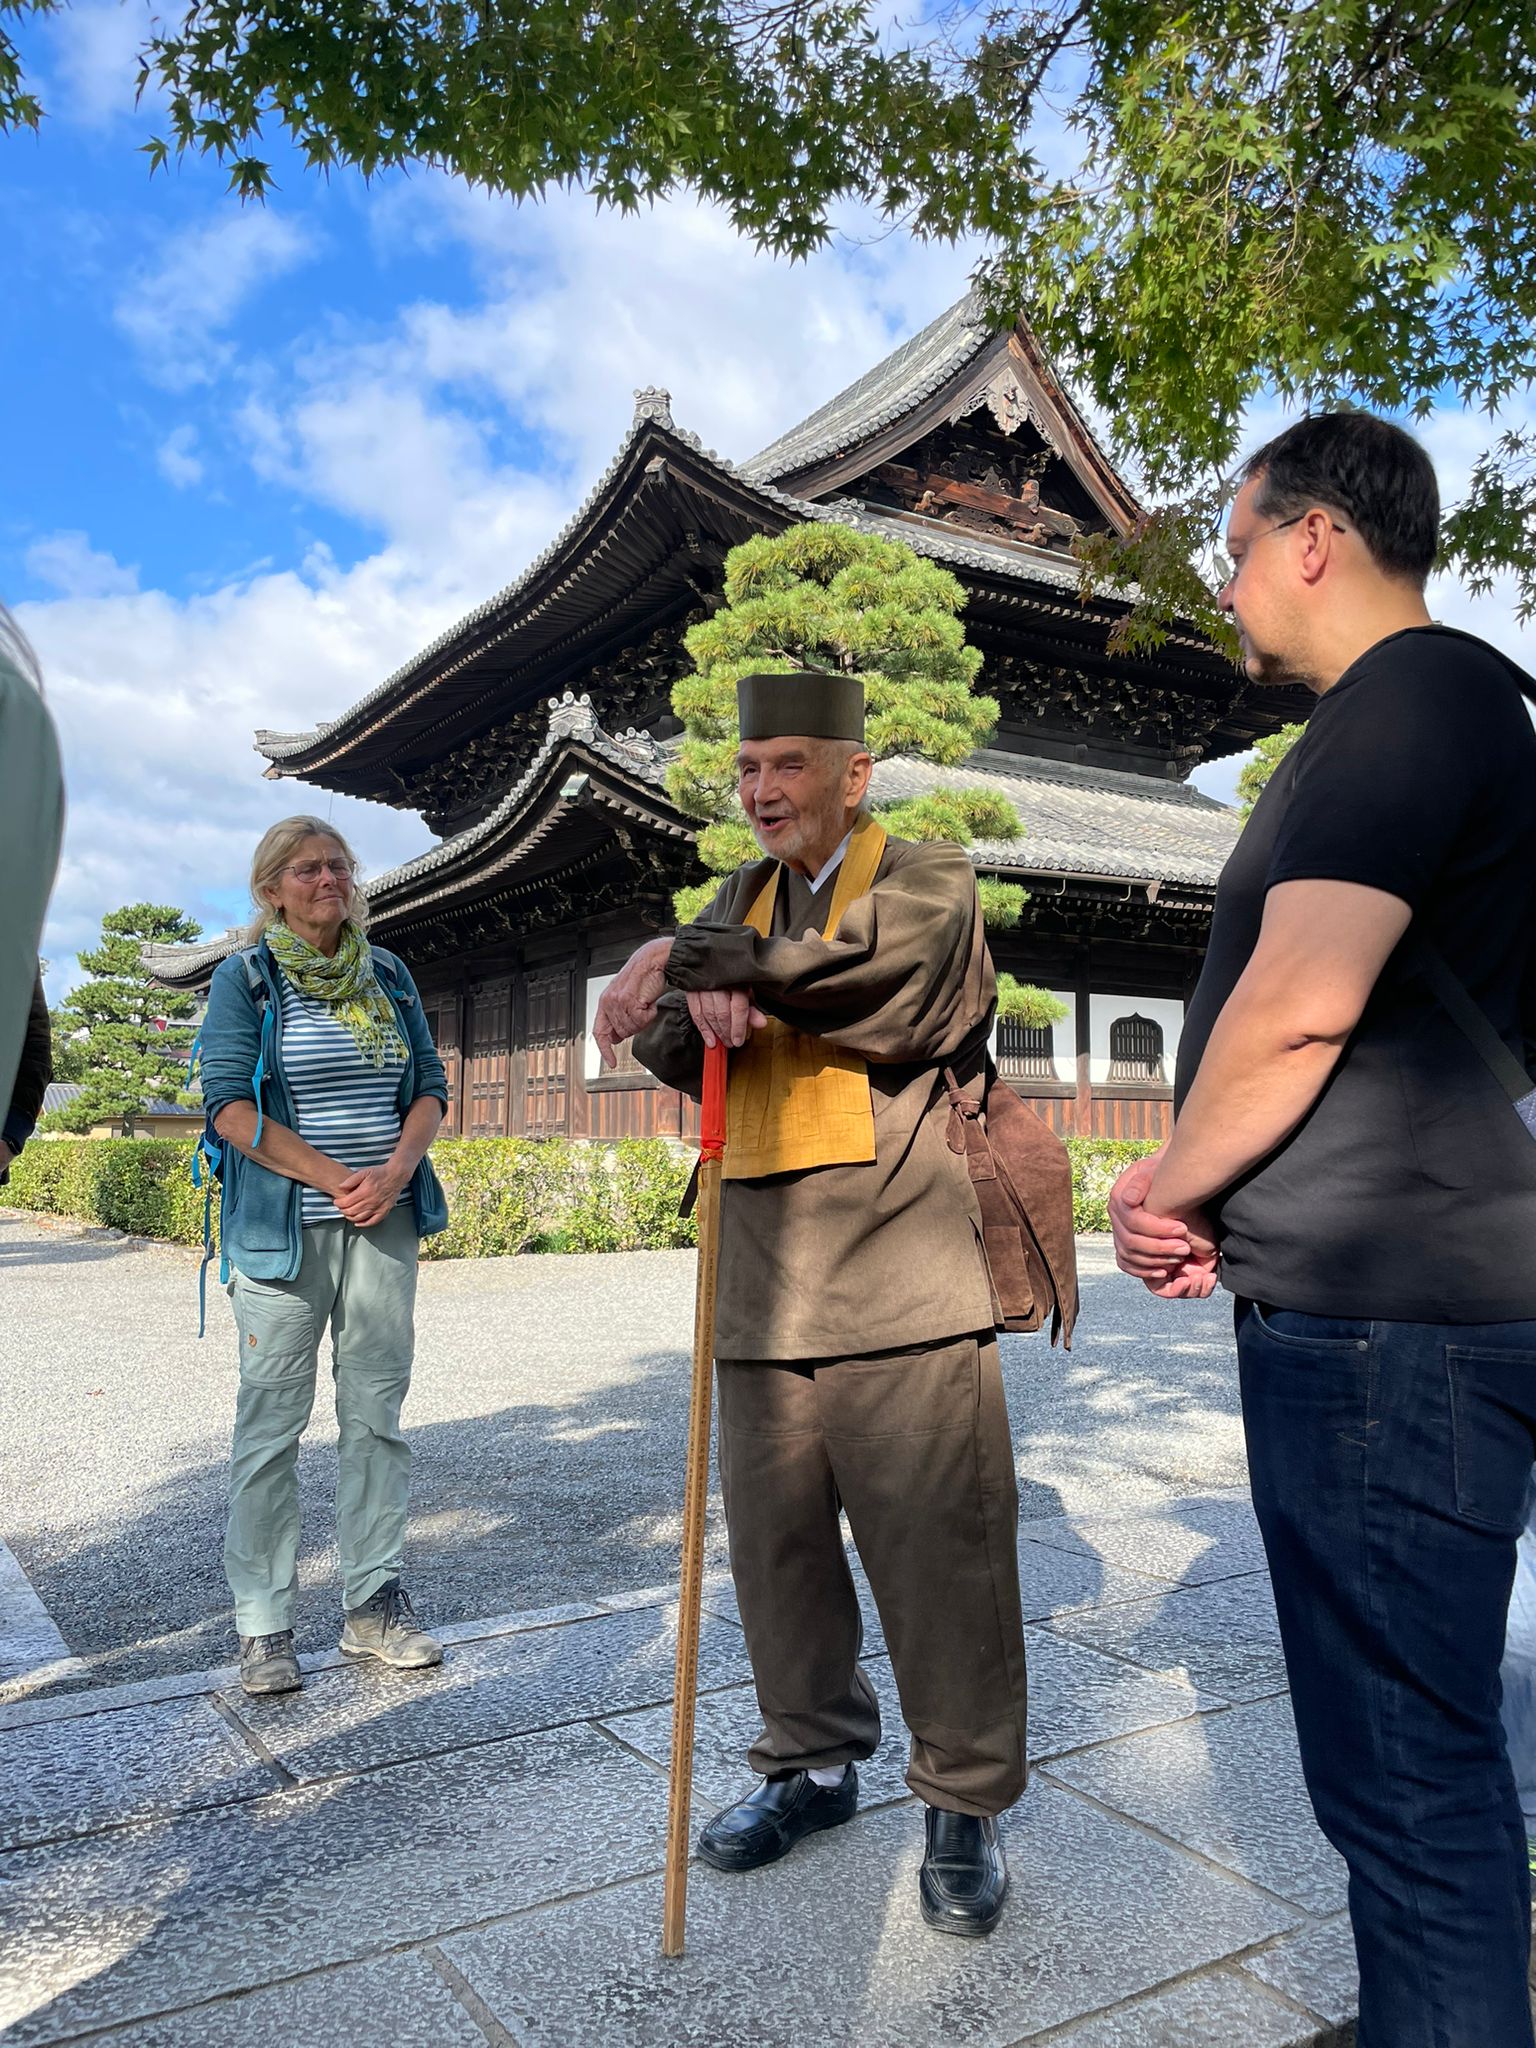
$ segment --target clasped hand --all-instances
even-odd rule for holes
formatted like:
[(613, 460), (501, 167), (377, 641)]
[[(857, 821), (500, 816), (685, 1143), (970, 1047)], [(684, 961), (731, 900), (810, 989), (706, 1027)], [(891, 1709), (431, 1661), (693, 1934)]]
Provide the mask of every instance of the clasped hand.
[(1164, 1299), (1204, 1299), (1214, 1291), (1218, 1277), (1216, 1233), (1208, 1218), (1198, 1210), (1177, 1216), (1158, 1214), (1146, 1206), (1162, 1152), (1134, 1162), (1118, 1178), (1109, 1196), (1109, 1210), (1117, 1265), (1123, 1271), (1140, 1279), (1150, 1292)]
[(348, 1172), (333, 1193), (332, 1198), (340, 1214), (348, 1221), (361, 1228), (369, 1228), (383, 1221), (391, 1212), (404, 1188), (405, 1180), (393, 1165), (386, 1164)]

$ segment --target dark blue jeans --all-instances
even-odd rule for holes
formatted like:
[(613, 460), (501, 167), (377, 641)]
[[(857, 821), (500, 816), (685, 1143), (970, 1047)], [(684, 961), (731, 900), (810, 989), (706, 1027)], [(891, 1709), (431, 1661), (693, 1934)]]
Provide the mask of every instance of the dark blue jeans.
[(1306, 1780), (1321, 1828), (1348, 1864), (1350, 1907), (1361, 1974), (1360, 2048), (1532, 2048), (1526, 1978), (1531, 1900), (1525, 1837), (1500, 1720), (1499, 1671), (1519, 1533), (1536, 1449), (1536, 1323), (1444, 1326), (1320, 1317), (1238, 1301), (1237, 1336), (1253, 1498), (1269, 1558)]

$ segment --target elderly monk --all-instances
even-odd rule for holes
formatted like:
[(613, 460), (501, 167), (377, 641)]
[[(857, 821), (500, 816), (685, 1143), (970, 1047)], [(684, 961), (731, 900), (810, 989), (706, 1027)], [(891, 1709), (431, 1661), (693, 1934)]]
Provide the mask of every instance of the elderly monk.
[(863, 744), (863, 689), (846, 676), (752, 675), (739, 684), (741, 801), (765, 857), (732, 875), (696, 921), (639, 949), (603, 996), (594, 1031), (604, 1058), (634, 1033), (636, 1057), (666, 1085), (699, 1095), (705, 1046), (730, 1046), (718, 1317), (719, 1455), (732, 1567), (764, 1725), (749, 1759), (765, 1782), (703, 1829), (698, 1854), (719, 1870), (750, 1870), (783, 1856), (806, 1834), (851, 1820), (859, 1796), (856, 1766), (880, 1741), (878, 1703), (859, 1661), (863, 1627), (838, 1521), (844, 1508), (880, 1614), (911, 1742), (908, 1782), (928, 1806), (920, 1904), (930, 1926), (983, 1936), (999, 1919), (1008, 1877), (995, 1819), (1025, 1786), (1025, 1657), (1016, 1558), (1017, 1488), (978, 1213), (964, 1158), (947, 1147), (946, 1067), (976, 1095), (996, 1000), (973, 872), (962, 848), (890, 839), (863, 807), (873, 763)]

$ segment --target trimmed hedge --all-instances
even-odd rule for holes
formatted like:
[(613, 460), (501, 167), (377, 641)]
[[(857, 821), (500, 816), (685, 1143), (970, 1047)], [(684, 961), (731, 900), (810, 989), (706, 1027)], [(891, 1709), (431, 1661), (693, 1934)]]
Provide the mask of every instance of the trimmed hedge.
[(1156, 1142), (1099, 1139), (1069, 1138), (1065, 1141), (1072, 1160), (1074, 1195), (1074, 1227), (1079, 1233), (1107, 1232), (1109, 1228), (1108, 1197), (1115, 1181), (1130, 1163), (1158, 1149)]
[[(448, 1139), (434, 1145), (432, 1157), (448, 1195), (450, 1229), (424, 1243), (423, 1257), (436, 1259), (506, 1256), (528, 1251), (628, 1251), (684, 1247), (696, 1242), (695, 1220), (679, 1218), (677, 1211), (693, 1161), (664, 1139), (630, 1139), (613, 1146), (578, 1144), (566, 1140)], [(172, 1141), (59, 1139), (32, 1141), (12, 1168), (0, 1205), (66, 1216), (144, 1236), (199, 1247), (203, 1229), (203, 1195), (190, 1184), (190, 1146)], [(1108, 1230), (1107, 1197), (1114, 1180), (1127, 1163), (1155, 1149), (1150, 1143), (1069, 1138), (1074, 1173), (1074, 1222), (1079, 1232)]]

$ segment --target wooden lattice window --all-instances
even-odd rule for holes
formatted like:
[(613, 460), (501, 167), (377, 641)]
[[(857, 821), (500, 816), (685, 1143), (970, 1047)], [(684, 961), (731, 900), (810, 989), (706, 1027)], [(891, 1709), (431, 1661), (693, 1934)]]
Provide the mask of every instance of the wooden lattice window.
[(1004, 1019), (999, 1021), (997, 1063), (999, 1075), (1010, 1080), (1054, 1079), (1053, 1036), (1051, 1027), (1030, 1025), (1015, 1019)]
[(1165, 1082), (1164, 1061), (1164, 1035), (1160, 1023), (1136, 1013), (1114, 1020), (1110, 1028), (1110, 1061), (1108, 1078), (1110, 1082), (1161, 1083)]

